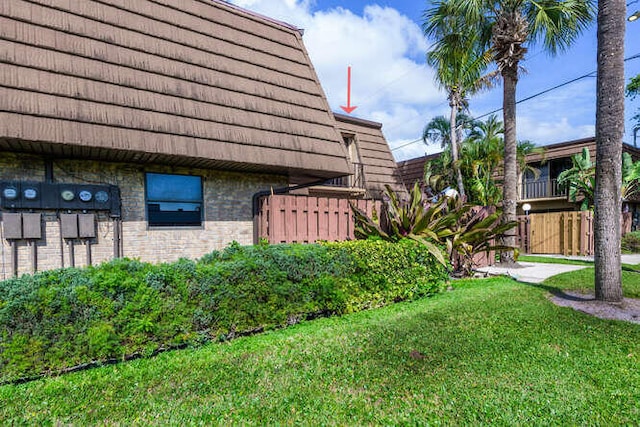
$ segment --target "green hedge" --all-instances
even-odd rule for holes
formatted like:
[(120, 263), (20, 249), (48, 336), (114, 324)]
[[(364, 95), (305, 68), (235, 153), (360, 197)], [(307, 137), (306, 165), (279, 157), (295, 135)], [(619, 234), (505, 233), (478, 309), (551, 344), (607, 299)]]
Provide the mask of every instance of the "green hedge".
[(292, 324), (309, 317), (347, 313), (402, 300), (409, 300), (433, 294), (441, 290), (448, 279), (447, 271), (422, 247), (411, 241), (392, 243), (371, 240), (307, 245), (273, 245), (241, 246), (234, 243), (223, 251), (210, 253), (197, 262), (182, 259), (174, 263), (154, 265), (130, 259), (119, 259), (93, 267), (49, 271), (0, 282), (0, 382), (47, 373), (57, 373), (79, 365), (149, 355), (162, 350), (211, 340), (228, 339), (234, 336)]
[(624, 253), (640, 253), (640, 231), (634, 231), (625, 234), (621, 240), (621, 248)]

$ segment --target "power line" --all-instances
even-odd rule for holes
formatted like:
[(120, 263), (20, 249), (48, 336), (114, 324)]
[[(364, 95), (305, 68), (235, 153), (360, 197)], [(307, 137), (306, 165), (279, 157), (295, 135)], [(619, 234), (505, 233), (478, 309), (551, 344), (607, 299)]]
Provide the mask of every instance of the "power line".
[[(537, 97), (562, 87), (580, 80), (589, 77), (595, 77), (596, 70), (583, 75), (562, 83), (553, 87), (549, 88), (530, 96), (520, 100), (516, 101), (516, 104), (519, 104)], [(392, 152), (397, 150), (416, 143), (422, 141), (422, 138), (418, 138), (418, 139), (405, 143), (397, 147), (391, 149)], [(504, 108), (499, 108), (492, 111), (479, 116), (473, 118), (473, 120), (477, 120), (495, 113), (500, 111)], [(640, 53), (638, 53), (624, 59), (624, 62), (640, 58)]]

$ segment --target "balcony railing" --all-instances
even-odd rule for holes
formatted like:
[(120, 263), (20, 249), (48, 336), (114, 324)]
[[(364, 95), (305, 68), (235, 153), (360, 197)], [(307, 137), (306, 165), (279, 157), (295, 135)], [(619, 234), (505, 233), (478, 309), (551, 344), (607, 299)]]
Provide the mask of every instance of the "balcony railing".
[(332, 179), (325, 182), (325, 185), (330, 186), (340, 187), (347, 188), (358, 188), (363, 189), (365, 188), (364, 171), (364, 165), (361, 163), (352, 163), (353, 169), (353, 174), (351, 175), (341, 177)]
[(531, 199), (543, 198), (562, 197), (567, 197), (567, 190), (560, 188), (556, 179), (549, 179), (547, 180), (524, 180), (523, 182), (521, 198), (522, 200)]

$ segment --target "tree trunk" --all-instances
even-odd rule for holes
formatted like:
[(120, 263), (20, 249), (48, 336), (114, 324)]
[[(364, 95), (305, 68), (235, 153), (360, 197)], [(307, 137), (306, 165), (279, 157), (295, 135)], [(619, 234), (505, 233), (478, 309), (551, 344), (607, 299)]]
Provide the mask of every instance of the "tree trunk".
[(452, 164), (457, 183), (459, 195), (464, 199), (465, 197), (465, 192), (463, 180), (461, 172), (459, 166), (458, 162), (459, 154), (458, 156), (457, 127), (457, 121), (456, 123), (458, 107), (455, 102), (451, 101), (450, 104), (451, 109), (450, 116), (450, 138), (451, 144)]
[[(504, 133), (504, 170), (503, 193), (503, 222), (516, 221), (517, 189), (518, 174), (517, 169), (516, 113), (516, 103), (515, 105), (516, 94), (517, 74), (518, 64), (510, 67), (505, 67), (502, 72), (503, 82), (503, 111)], [(503, 240), (504, 245), (516, 248), (516, 238), (515, 229), (510, 229), (507, 233)], [(500, 253), (501, 262), (514, 262), (514, 258), (513, 251), (507, 251)]]
[(622, 137), (624, 130), (624, 44), (626, 8), (625, 0), (600, 0), (598, 4), (597, 93), (596, 120), (596, 165), (594, 237), (595, 291), (596, 299), (611, 302), (621, 302), (623, 297), (621, 282), (620, 234)]

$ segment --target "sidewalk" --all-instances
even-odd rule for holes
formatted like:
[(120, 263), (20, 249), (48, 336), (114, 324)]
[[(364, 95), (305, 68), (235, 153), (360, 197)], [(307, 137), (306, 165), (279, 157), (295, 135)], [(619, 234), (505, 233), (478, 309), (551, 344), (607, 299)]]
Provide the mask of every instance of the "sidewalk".
[[(497, 266), (492, 266), (480, 268), (475, 271), (481, 274), (485, 274), (489, 276), (498, 275), (506, 275), (511, 277), (518, 281), (530, 283), (540, 283), (552, 276), (566, 272), (579, 270), (589, 267), (582, 265), (572, 265), (543, 263), (523, 262), (519, 262), (521, 268), (504, 268)], [(623, 263), (635, 265), (640, 263), (640, 254), (623, 254), (621, 257)], [(593, 262), (593, 256), (574, 256), (552, 255), (540, 255), (545, 257), (571, 259), (576, 260), (589, 261)]]
[(504, 268), (496, 266), (491, 266), (479, 268), (476, 271), (482, 275), (483, 273), (489, 276), (502, 275), (506, 275), (511, 277), (518, 281), (530, 283), (541, 283), (549, 277), (566, 272), (587, 268), (589, 266), (579, 265), (551, 264), (544, 263), (520, 262), (521, 268)]

